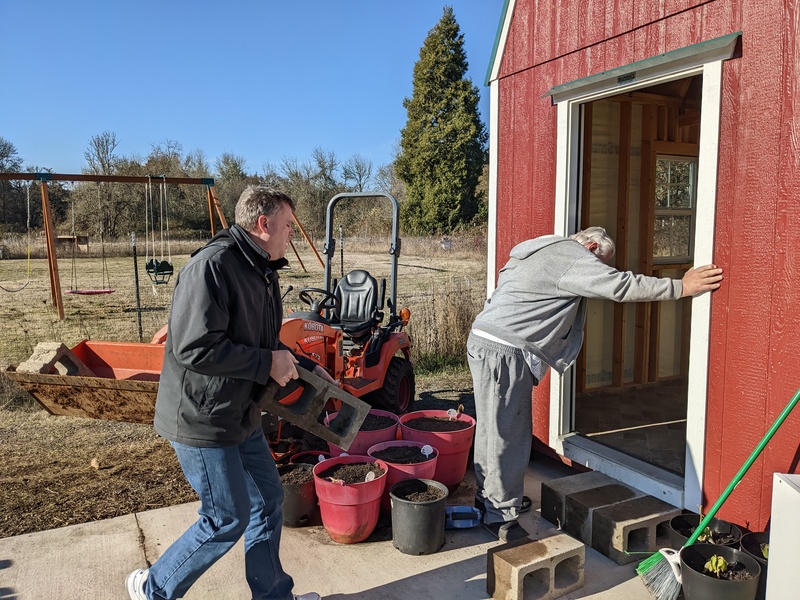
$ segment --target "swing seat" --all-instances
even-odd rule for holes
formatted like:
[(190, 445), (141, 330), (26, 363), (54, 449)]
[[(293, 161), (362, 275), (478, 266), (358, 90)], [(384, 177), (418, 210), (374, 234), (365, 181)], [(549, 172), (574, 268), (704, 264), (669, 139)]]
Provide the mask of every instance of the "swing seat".
[(173, 267), (171, 263), (167, 261), (160, 261), (156, 259), (150, 259), (146, 264), (146, 271), (154, 285), (167, 284), (173, 272)]
[(68, 290), (65, 292), (69, 294), (82, 295), (95, 295), (115, 293), (115, 289), (74, 289), (72, 290)]

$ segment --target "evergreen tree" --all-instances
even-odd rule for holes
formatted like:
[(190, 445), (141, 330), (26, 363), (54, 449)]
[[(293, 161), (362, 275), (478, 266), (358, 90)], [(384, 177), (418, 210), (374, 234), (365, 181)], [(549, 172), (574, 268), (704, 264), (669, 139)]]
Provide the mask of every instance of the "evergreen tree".
[(445, 6), (441, 20), (429, 33), (420, 51), (420, 57), (415, 65), (412, 97), (403, 100), (409, 116), (406, 125), (401, 131), (400, 151), (395, 162), (396, 174), (407, 185), (407, 200), (403, 208), (402, 222), (407, 231), (418, 233), (448, 232), (461, 225), (470, 224), (479, 209), (476, 188), (485, 162), (487, 134), (478, 112), (479, 92), (471, 80), (465, 77), (468, 65), (463, 46), (463, 38), (451, 6)]

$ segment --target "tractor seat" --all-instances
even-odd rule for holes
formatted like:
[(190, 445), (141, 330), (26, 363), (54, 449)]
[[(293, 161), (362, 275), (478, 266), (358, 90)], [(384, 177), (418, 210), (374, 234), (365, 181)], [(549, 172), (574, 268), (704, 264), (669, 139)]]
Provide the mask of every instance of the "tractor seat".
[(339, 281), (334, 291), (339, 300), (339, 306), (333, 310), (331, 321), (332, 326), (340, 329), (348, 336), (355, 340), (359, 340), (371, 334), (372, 330), (380, 321), (382, 316), (378, 311), (378, 285), (376, 279), (364, 270), (357, 269), (352, 271)]

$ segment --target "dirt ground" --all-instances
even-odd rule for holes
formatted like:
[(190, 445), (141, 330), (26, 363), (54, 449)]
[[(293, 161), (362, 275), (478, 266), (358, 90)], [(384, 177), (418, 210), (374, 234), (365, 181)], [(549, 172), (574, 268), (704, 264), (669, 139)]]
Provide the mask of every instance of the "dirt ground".
[[(147, 425), (51, 416), (39, 407), (17, 408), (9, 401), (8, 384), (0, 374), (0, 538), (118, 516), (195, 500), (196, 496), (185, 481), (171, 447)], [(66, 319), (58, 321), (51, 303), (47, 263), (44, 259), (32, 260), (29, 271), (24, 260), (0, 260), (0, 283), (6, 289), (20, 291), (0, 294), (0, 370), (27, 359), (40, 341), (60, 341), (71, 347), (82, 339), (140, 341), (137, 315), (141, 315), (145, 342), (166, 322), (174, 280), (156, 290), (143, 275), (138, 303), (131, 258), (119, 257), (108, 260), (114, 294), (86, 296), (64, 293)], [(485, 278), (484, 242), (467, 239), (445, 252), (434, 239), (405, 243), (398, 279), (398, 306), (408, 305), (420, 333), (409, 330), (419, 347), (433, 328), (419, 318), (432, 310), (436, 292), (454, 289), (462, 295), (465, 289), (482, 298)], [(294, 267), (280, 276), (287, 295), (283, 306), (287, 309), (305, 310), (296, 293), (304, 287), (324, 287), (322, 266), (310, 249), (298, 242), (299, 255), (289, 257)], [(470, 406), (471, 386), (462, 373), (453, 380), (439, 377), (426, 381), (418, 379), (416, 408)], [(344, 266), (337, 263), (333, 276), (355, 267), (368, 269), (377, 277), (385, 277), (389, 258), (382, 246), (343, 256)], [(79, 288), (101, 289), (102, 264), (98, 258), (83, 258), (81, 263)], [(62, 256), (59, 260), (63, 290), (71, 289), (71, 259)], [(188, 255), (172, 256), (176, 269), (186, 262)], [(442, 342), (432, 338), (428, 343), (434, 346)]]
[[(0, 538), (13, 536), (114, 517), (196, 500), (196, 495), (185, 480), (172, 450), (167, 442), (156, 435), (151, 426), (117, 422), (54, 416), (35, 408), (0, 411)], [(450, 376), (420, 379), (417, 384), (417, 398), (413, 409), (448, 408), (463, 404), (467, 413), (474, 415), (474, 405), (468, 372)]]

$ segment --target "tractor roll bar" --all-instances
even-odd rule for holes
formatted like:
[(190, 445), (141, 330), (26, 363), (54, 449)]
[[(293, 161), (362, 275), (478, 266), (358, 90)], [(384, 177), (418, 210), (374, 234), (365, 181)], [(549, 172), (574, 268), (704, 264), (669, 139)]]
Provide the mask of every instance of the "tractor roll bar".
[(392, 206), (392, 237), (388, 252), (391, 257), (390, 286), (390, 302), (389, 306), (392, 316), (396, 316), (396, 296), (398, 261), (401, 249), (401, 240), (399, 236), (399, 204), (395, 197), (387, 193), (377, 192), (354, 192), (337, 194), (329, 201), (326, 213), (326, 239), (323, 252), (326, 256), (325, 265), (325, 289), (331, 292), (331, 260), (335, 252), (335, 241), (333, 231), (333, 209), (340, 200), (348, 198), (383, 198), (389, 200)]

